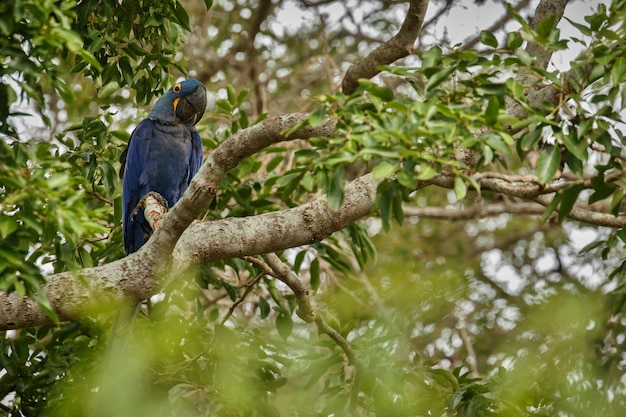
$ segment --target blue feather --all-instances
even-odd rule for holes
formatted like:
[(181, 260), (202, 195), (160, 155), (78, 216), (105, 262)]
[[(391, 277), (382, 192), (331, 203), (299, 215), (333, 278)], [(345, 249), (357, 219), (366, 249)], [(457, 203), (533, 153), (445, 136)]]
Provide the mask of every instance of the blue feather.
[(203, 85), (194, 79), (189, 79), (176, 84), (171, 88), (156, 102), (147, 119), (140, 122), (131, 135), (123, 165), (123, 189), (122, 193), (124, 246), (127, 255), (136, 251), (151, 237), (152, 231), (141, 210), (136, 210), (137, 203), (150, 191), (156, 192), (166, 199), (170, 208), (178, 201), (199, 169), (202, 163), (202, 144), (201, 139), (194, 125), (201, 118), (206, 106), (206, 91)]

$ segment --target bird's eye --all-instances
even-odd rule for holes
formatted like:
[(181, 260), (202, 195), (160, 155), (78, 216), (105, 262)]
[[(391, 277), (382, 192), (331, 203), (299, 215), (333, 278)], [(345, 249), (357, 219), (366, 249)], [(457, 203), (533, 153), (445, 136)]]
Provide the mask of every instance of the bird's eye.
[(177, 93), (180, 92), (181, 88), (181, 85), (179, 84), (177, 84), (173, 86), (173, 92)]

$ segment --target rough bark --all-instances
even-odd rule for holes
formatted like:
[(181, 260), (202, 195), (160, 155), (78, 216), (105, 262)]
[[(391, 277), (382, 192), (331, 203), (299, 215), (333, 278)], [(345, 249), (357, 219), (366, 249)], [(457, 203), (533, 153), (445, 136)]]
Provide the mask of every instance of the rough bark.
[[(558, 92), (554, 86), (542, 84), (541, 80), (535, 72), (528, 70), (522, 70), (516, 77), (516, 81), (520, 82), (525, 88), (525, 95), (529, 104), (533, 107), (540, 107), (542, 103), (548, 102), (556, 106), (563, 94), (567, 93), (570, 86), (566, 85), (564, 92)], [(531, 28), (536, 29), (539, 23), (549, 18), (554, 18), (554, 27), (562, 19), (568, 0), (541, 0), (535, 11), (530, 23)], [(533, 63), (538, 67), (547, 68), (553, 52), (548, 50), (541, 45), (533, 42), (529, 42), (525, 49), (528, 54), (533, 57)], [(522, 119), (528, 115), (527, 111), (518, 103), (511, 100), (506, 100), (507, 112), (518, 119)]]

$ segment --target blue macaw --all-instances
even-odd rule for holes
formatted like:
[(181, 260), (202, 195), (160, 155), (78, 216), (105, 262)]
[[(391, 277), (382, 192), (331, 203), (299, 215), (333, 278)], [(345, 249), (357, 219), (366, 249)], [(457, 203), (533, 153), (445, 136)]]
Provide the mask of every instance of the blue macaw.
[(156, 192), (167, 201), (168, 207), (172, 207), (178, 201), (201, 166), (203, 155), (201, 139), (194, 125), (200, 120), (206, 110), (206, 89), (202, 83), (191, 78), (175, 84), (157, 101), (145, 120), (141, 121), (132, 133), (127, 148), (119, 159), (122, 164), (120, 175), (123, 179), (122, 203), (123, 207), (123, 231), (125, 251), (127, 255), (138, 250), (151, 236), (152, 230), (141, 209), (136, 208), (147, 193)]
[[(144, 245), (151, 235), (152, 230), (141, 208), (143, 198), (150, 192), (159, 194), (167, 203), (170, 208), (178, 201), (201, 166), (203, 155), (201, 139), (194, 125), (202, 118), (206, 108), (206, 89), (203, 84), (193, 78), (175, 84), (157, 101), (145, 120), (141, 121), (132, 133), (127, 148), (120, 157), (121, 166), (120, 175), (123, 180), (122, 200), (123, 208), (123, 230), (125, 251), (127, 255), (136, 251)], [(122, 356), (139, 311), (140, 303), (130, 308), (119, 309), (115, 317), (108, 349), (109, 360)]]

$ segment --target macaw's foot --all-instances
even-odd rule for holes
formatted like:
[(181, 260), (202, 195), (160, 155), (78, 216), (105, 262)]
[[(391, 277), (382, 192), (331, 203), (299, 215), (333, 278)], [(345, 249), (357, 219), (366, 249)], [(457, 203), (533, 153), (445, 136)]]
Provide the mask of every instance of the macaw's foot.
[(144, 216), (148, 221), (152, 230), (155, 230), (165, 214), (168, 212), (168, 201), (156, 192), (150, 191), (137, 204), (132, 214), (132, 218), (143, 208), (144, 212)]

